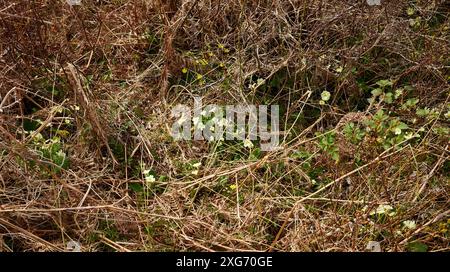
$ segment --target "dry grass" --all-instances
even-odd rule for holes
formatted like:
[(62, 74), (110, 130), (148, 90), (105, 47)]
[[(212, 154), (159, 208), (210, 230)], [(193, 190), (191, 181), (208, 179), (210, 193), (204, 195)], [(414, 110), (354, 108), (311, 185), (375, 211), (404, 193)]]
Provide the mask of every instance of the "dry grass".
[[(444, 1), (383, 1), (382, 6), (368, 7), (364, 1), (283, 0), (225, 1), (199, 0), (168, 1), (146, 0), (83, 0), (82, 6), (71, 7), (61, 0), (0, 0), (0, 251), (62, 251), (70, 240), (78, 241), (86, 251), (364, 251), (369, 241), (379, 241), (383, 251), (404, 251), (427, 247), (427, 251), (447, 251), (449, 247), (449, 156), (448, 141), (449, 119), (449, 5)], [(256, 147), (250, 150), (238, 142), (226, 142), (221, 146), (204, 142), (174, 142), (169, 134), (171, 108), (179, 103), (191, 104), (193, 95), (202, 96), (205, 104), (279, 104), (281, 109), (282, 150), (259, 153)], [(382, 108), (390, 120), (397, 118), (409, 126), (407, 132), (418, 133), (421, 137), (403, 138), (387, 148), (381, 145), (397, 134), (369, 133), (353, 143), (344, 130), (348, 123), (364, 128)], [(384, 101), (366, 102), (379, 80), (391, 80), (393, 91), (401, 88), (405, 91), (391, 103)], [(337, 162), (320, 144), (324, 132), (335, 137), (334, 144), (340, 157)], [(381, 205), (391, 205), (395, 215), (370, 215)], [(145, 181), (143, 169), (151, 170), (156, 179), (151, 185)], [(331, 99), (322, 105), (319, 101), (323, 90), (331, 91)], [(426, 108), (433, 112), (426, 118), (415, 111)], [(406, 220), (413, 220), (416, 226), (408, 228), (404, 226)], [(419, 99), (415, 105), (408, 107), (409, 99)], [(197, 174), (193, 165), (202, 162)]]

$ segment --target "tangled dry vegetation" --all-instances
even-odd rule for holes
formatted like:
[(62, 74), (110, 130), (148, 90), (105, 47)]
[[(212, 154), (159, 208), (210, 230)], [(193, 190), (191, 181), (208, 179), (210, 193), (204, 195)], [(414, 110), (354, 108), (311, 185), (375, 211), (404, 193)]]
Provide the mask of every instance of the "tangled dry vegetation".
[[(319, 0), (254, 0), (250, 1), (176, 0), (83, 0), (81, 6), (70, 6), (63, 0), (0, 0), (0, 251), (62, 251), (71, 240), (79, 242), (83, 251), (364, 251), (370, 241), (379, 242), (382, 251), (447, 251), (449, 247), (449, 84), (450, 76), (449, 33), (449, 2), (442, 0), (382, 1), (382, 6), (368, 6), (365, 1)], [(202, 96), (205, 104), (278, 104), (281, 111), (281, 150), (262, 152), (257, 141), (247, 146), (238, 141), (215, 143), (196, 141), (175, 142), (170, 136), (171, 108), (179, 103), (192, 104), (192, 96)]]

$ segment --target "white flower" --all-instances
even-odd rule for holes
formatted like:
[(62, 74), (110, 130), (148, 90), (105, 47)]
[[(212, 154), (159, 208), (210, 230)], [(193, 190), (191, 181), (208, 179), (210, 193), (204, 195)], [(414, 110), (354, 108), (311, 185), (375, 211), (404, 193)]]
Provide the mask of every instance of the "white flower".
[(381, 204), (377, 207), (376, 211), (371, 212), (370, 215), (374, 215), (375, 214), (379, 215), (386, 214), (389, 216), (394, 216), (395, 214), (394, 210), (393, 212), (393, 207), (389, 205), (383, 204)]
[(245, 139), (244, 142), (244, 147), (248, 148), (252, 148), (254, 146), (252, 142), (248, 139)]
[(62, 113), (63, 111), (63, 107), (59, 106), (57, 106), (55, 110), (56, 113)]
[(444, 114), (444, 117), (448, 119), (450, 119), (450, 111), (448, 111), (448, 112)]
[(327, 91), (323, 91), (321, 94), (321, 97), (323, 101), (328, 101), (331, 97), (331, 93)]
[(415, 221), (411, 220), (405, 220), (407, 221), (403, 221), (403, 226), (406, 228), (411, 229), (411, 230), (416, 228), (416, 225)]
[(201, 162), (199, 162), (192, 165), (194, 168), (199, 168), (201, 166)]
[(38, 141), (40, 141), (44, 139), (43, 135), (40, 133), (38, 133), (33, 136), (33, 140)]
[(154, 176), (152, 175), (143, 174), (145, 175), (145, 181), (151, 183), (155, 182), (156, 180)]

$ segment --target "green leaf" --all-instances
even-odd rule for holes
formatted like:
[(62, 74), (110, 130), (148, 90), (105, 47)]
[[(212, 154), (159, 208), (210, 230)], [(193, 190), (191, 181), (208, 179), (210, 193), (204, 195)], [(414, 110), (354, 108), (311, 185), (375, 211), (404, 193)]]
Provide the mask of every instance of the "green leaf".
[(333, 160), (336, 160), (334, 161), (338, 162), (340, 157), (339, 154), (338, 150), (334, 150), (334, 148), (330, 153), (331, 156)]
[(261, 149), (259, 148), (255, 148), (251, 151), (250, 158), (252, 160), (256, 160), (260, 158), (261, 156)]
[(35, 130), (40, 127), (39, 122), (32, 120), (28, 119), (24, 119), (23, 123), (23, 127), (25, 131), (33, 131)]
[(394, 132), (396, 135), (400, 135), (402, 132), (402, 130), (404, 130), (408, 128), (408, 127), (405, 123), (401, 122), (394, 128)]
[(415, 241), (417, 242), (412, 242), (407, 245), (407, 247), (408, 251), (413, 252), (427, 252), (428, 248), (428, 246), (420, 242)]
[(379, 87), (383, 88), (389, 86), (393, 86), (393, 82), (390, 80), (381, 80), (376, 83)]
[(406, 109), (415, 107), (418, 104), (419, 100), (420, 99), (414, 98), (410, 99), (409, 99), (402, 105), (402, 109)]
[(343, 129), (344, 134), (349, 136), (350, 135), (353, 133), (355, 125), (353, 122), (352, 122), (345, 124), (345, 125)]
[(297, 150), (293, 152), (290, 157), (293, 159), (306, 159), (312, 156), (312, 154), (306, 151), (302, 150)]
[(381, 108), (373, 117), (373, 120), (379, 122), (383, 122), (389, 118), (387, 115), (386, 116), (384, 112)]
[(390, 92), (388, 92), (385, 96), (384, 101), (389, 104), (393, 103), (393, 94)]
[(425, 108), (421, 109), (419, 107), (416, 111), (416, 114), (420, 117), (425, 117), (429, 115), (431, 111), (430, 110), (429, 108)]
[(373, 90), (372, 90), (371, 94), (376, 97), (376, 96), (380, 96), (383, 92), (382, 89), (378, 88), (377, 88)]
[(131, 190), (135, 192), (143, 192), (143, 185), (138, 183), (131, 183), (128, 185)]

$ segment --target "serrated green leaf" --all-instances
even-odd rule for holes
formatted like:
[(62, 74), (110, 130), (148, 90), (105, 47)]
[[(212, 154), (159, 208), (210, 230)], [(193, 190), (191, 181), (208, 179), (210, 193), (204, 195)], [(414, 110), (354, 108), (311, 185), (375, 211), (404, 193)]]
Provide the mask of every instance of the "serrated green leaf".
[(383, 88), (389, 86), (393, 86), (393, 82), (390, 80), (381, 80), (376, 83), (379, 87)]
[(386, 94), (384, 98), (384, 101), (389, 104), (393, 103), (393, 94), (390, 92)]
[(382, 90), (383, 89), (377, 88), (371, 91), (371, 93), (372, 95), (376, 97), (376, 96), (380, 96), (383, 92)]

